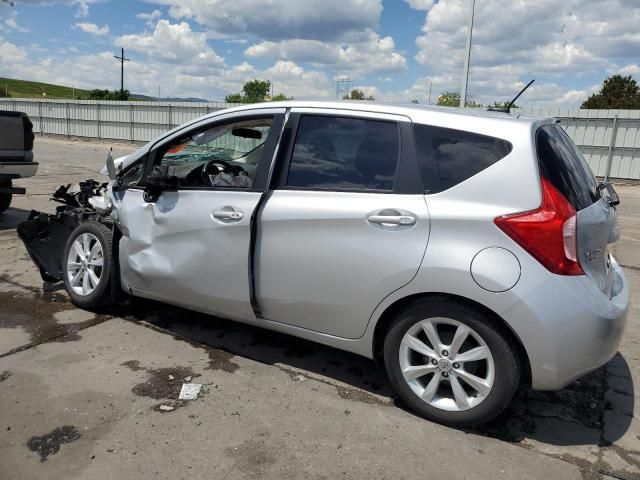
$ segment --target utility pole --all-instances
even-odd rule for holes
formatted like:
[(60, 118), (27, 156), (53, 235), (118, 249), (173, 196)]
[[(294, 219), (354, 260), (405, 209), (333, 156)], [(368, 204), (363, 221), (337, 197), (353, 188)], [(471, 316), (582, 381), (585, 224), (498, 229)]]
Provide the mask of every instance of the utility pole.
[(469, 74), (470, 56), (471, 53), (472, 37), (474, 18), (475, 0), (471, 0), (471, 6), (469, 19), (468, 23), (468, 27), (466, 49), (466, 54), (465, 58), (461, 91), (460, 106), (463, 109), (466, 105), (467, 91)]
[(122, 94), (124, 91), (124, 62), (126, 61), (130, 61), (130, 59), (124, 57), (124, 50), (125, 49), (121, 48), (121, 56), (119, 57), (114, 55), (114, 59), (120, 60), (121, 64), (121, 86), (120, 90)]
[(431, 105), (431, 101), (432, 87), (432, 81), (430, 81), (429, 93), (428, 98), (428, 105)]

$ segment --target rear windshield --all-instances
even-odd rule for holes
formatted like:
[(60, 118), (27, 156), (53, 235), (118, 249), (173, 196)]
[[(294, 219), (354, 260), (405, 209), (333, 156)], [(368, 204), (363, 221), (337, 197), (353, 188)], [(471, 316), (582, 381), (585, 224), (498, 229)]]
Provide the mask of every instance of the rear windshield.
[(589, 167), (576, 146), (560, 126), (556, 125), (547, 125), (539, 129), (537, 133), (537, 149), (541, 175), (551, 182), (567, 199), (577, 211), (587, 208), (600, 198), (597, 182)]
[(489, 136), (458, 130), (432, 126), (416, 124), (414, 130), (417, 152), (419, 159), (425, 187), (428, 193), (437, 193), (448, 189), (466, 180), (492, 165), (506, 156), (513, 150), (510, 142)]

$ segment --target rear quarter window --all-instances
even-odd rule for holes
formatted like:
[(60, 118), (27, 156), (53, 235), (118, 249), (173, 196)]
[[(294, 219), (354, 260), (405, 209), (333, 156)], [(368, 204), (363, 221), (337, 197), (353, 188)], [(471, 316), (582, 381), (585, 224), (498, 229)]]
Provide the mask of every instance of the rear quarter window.
[(537, 130), (536, 142), (540, 174), (552, 183), (567, 199), (577, 211), (587, 208), (601, 198), (599, 193), (597, 181), (577, 147), (560, 126), (556, 125), (547, 125)]
[(448, 189), (468, 179), (494, 164), (509, 154), (513, 150), (510, 142), (498, 138), (464, 131), (433, 126), (416, 124), (414, 128), (415, 141), (425, 187), (427, 193), (437, 193)]

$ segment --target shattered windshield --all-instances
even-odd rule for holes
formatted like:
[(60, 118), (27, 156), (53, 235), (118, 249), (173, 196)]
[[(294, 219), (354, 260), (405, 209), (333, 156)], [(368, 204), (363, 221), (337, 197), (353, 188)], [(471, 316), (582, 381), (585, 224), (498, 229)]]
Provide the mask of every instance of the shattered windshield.
[(236, 124), (232, 126), (217, 126), (182, 140), (170, 147), (164, 155), (163, 163), (176, 166), (183, 163), (196, 161), (200, 158), (205, 159), (213, 158), (226, 161), (234, 161), (244, 157), (264, 144), (270, 128), (270, 122), (263, 120), (259, 123), (253, 122), (246, 122), (246, 124)]

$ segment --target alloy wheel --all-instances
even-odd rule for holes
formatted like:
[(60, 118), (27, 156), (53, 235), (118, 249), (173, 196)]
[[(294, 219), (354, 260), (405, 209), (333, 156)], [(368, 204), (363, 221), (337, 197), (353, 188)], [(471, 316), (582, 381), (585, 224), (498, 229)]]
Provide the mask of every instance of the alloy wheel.
[(478, 333), (463, 323), (450, 318), (437, 317), (422, 320), (413, 325), (404, 335), (400, 344), (399, 355), (400, 368), (404, 379), (415, 394), (430, 406), (447, 411), (464, 411), (475, 407), (487, 398), (493, 387), (495, 376), (495, 363), (489, 347)]
[(97, 237), (91, 233), (85, 232), (78, 236), (73, 243), (68, 255), (67, 262), (67, 272), (69, 284), (77, 295), (87, 296), (94, 292), (101, 280), (103, 271), (104, 261), (104, 254), (102, 246)]

